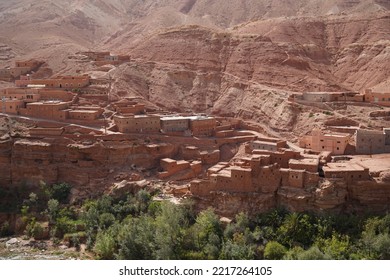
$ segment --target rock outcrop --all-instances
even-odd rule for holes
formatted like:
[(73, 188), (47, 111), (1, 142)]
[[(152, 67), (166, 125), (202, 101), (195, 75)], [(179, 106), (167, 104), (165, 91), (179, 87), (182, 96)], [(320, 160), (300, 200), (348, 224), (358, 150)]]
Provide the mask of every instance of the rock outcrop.
[(22, 186), (38, 186), (42, 182), (49, 184), (60, 182), (66, 182), (82, 190), (81, 196), (94, 191), (103, 190), (111, 181), (115, 181), (115, 175), (121, 172), (130, 172), (135, 169), (151, 169), (157, 167), (161, 158), (173, 156), (177, 150), (173, 144), (163, 143), (151, 145), (140, 141), (104, 141), (98, 140), (79, 143), (66, 138), (46, 139), (34, 140), (23, 139), (4, 141), (0, 143), (0, 181), (5, 185)]

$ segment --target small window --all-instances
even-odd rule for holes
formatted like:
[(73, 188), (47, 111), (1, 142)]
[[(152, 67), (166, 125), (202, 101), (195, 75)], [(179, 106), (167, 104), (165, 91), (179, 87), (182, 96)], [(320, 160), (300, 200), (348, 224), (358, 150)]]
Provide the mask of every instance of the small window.
[(339, 150), (339, 147), (337, 147), (337, 150)]
[(323, 147), (322, 145), (322, 149), (325, 149), (324, 145)]

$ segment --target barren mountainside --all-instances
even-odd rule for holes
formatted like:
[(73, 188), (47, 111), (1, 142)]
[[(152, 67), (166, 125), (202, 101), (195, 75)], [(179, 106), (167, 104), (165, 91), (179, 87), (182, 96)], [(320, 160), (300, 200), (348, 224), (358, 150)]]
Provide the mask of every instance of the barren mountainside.
[(0, 2), (0, 25), (8, 27), (0, 29), (0, 66), (10, 65), (16, 58), (37, 58), (46, 60), (53, 73), (73, 73), (92, 70), (91, 65), (73, 58), (81, 50), (107, 50), (114, 53), (131, 55), (131, 62), (114, 68), (108, 72), (87, 72), (96, 77), (105, 77), (112, 81), (111, 97), (137, 96), (160, 107), (176, 111), (195, 111), (227, 116), (234, 116), (261, 122), (277, 131), (291, 131), (304, 125), (305, 121), (298, 109), (285, 101), (290, 92), (310, 91), (335, 91), (344, 90), (361, 91), (369, 87), (388, 88), (390, 69), (390, 2), (385, 0), (337, 0), (323, 1), (259, 0), (221, 1), (190, 0), (142, 1), (131, 0), (95, 1), (74, 0), (65, 2), (56, 0), (47, 1), (14, 0)]

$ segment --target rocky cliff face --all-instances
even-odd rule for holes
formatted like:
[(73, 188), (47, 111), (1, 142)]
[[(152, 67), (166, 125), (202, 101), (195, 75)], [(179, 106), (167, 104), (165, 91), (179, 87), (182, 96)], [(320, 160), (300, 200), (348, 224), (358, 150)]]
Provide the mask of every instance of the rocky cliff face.
[(252, 214), (269, 211), (277, 207), (281, 207), (293, 212), (302, 212), (306, 211), (317, 212), (344, 213), (383, 213), (390, 210), (390, 183), (370, 181), (358, 182), (352, 185), (348, 185), (342, 181), (335, 181), (323, 180), (317, 189), (301, 189), (289, 187), (283, 187), (274, 192), (264, 193), (243, 193), (215, 192), (201, 198), (196, 196), (197, 207), (204, 209), (212, 205), (219, 214), (232, 217), (239, 212), (244, 212)]
[(137, 168), (146, 169), (154, 168), (158, 166), (159, 159), (166, 157), (172, 157), (176, 152), (175, 146), (171, 144), (150, 145), (136, 141), (131, 142), (93, 141), (81, 143), (77, 143), (69, 139), (57, 139), (27, 140), (20, 139), (14, 141), (10, 140), (0, 143), (0, 180), (4, 186), (8, 185), (21, 186), (39, 186), (40, 182), (50, 184), (58, 182), (66, 182), (79, 189), (85, 194), (102, 191), (111, 183), (119, 172), (129, 172)]

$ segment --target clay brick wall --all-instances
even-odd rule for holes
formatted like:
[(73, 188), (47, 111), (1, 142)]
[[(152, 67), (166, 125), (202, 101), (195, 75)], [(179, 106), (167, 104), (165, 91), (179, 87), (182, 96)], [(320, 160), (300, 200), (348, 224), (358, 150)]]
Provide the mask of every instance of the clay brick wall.
[(120, 114), (134, 114), (134, 115), (143, 113), (145, 110), (145, 105), (143, 104), (135, 104), (137, 105), (120, 106), (116, 106), (116, 112), (118, 112)]
[(68, 118), (68, 111), (66, 110), (69, 106), (69, 103), (61, 102), (57, 102), (59, 103), (28, 103), (26, 104), (26, 108), (20, 110), (20, 114), (23, 115), (32, 117), (52, 119), (60, 120), (64, 120)]
[[(160, 164), (164, 171), (159, 173), (158, 177), (161, 179), (169, 177), (181, 171), (188, 169), (192, 169), (194, 172), (199, 170), (199, 162), (195, 162), (192, 166), (189, 162), (181, 160), (182, 161), (177, 161), (167, 158), (165, 158), (160, 160)], [(202, 169), (200, 164), (200, 170)]]
[(371, 90), (366, 90), (365, 93), (365, 101), (368, 102), (384, 106), (390, 106), (390, 91), (388, 92), (375, 92)]
[(386, 151), (385, 146), (386, 140), (386, 136), (384, 132), (382, 131), (378, 131), (358, 129), (356, 132), (356, 136), (355, 140), (356, 144), (356, 152), (360, 154), (372, 154), (383, 153)]
[(281, 176), (280, 169), (275, 165), (271, 165), (267, 166), (263, 166), (254, 174), (253, 175), (253, 186), (257, 191), (267, 193), (276, 191), (279, 186), (280, 186), (281, 180)]
[(216, 125), (216, 120), (213, 118), (201, 118), (197, 119), (191, 119), (190, 124), (190, 128), (194, 136), (212, 136), (214, 132)]
[(276, 143), (261, 141), (254, 141), (250, 143), (249, 144), (249, 148), (252, 150), (262, 150), (273, 151), (277, 151), (277, 145)]
[(75, 95), (74, 93), (66, 91), (61, 90), (41, 89), (39, 91), (41, 101), (42, 100), (56, 100), (67, 101), (71, 101)]
[(208, 165), (218, 163), (220, 159), (220, 150), (214, 150), (210, 152), (206, 151), (204, 151), (200, 152), (200, 156), (202, 163)]
[(340, 155), (344, 154), (345, 149), (348, 144), (349, 138), (350, 136), (346, 134), (324, 134), (318, 129), (314, 129), (311, 136), (305, 136), (301, 138), (299, 143), (300, 147), (304, 148), (308, 148), (318, 152), (325, 151), (329, 151), (336, 155)]
[(177, 163), (177, 161), (169, 158), (165, 158), (160, 160), (160, 164), (163, 169), (167, 171), (170, 170), (174, 169), (176, 167)]
[(299, 152), (294, 151), (287, 149), (286, 150), (279, 152), (274, 152), (270, 154), (271, 162), (273, 164), (277, 163), (282, 168), (288, 168), (289, 166), (289, 160), (292, 159), (297, 159), (301, 158), (301, 156)]
[(190, 190), (193, 195), (200, 196), (208, 196), (213, 189), (211, 186), (210, 181), (200, 180), (192, 180), (190, 184)]
[(299, 188), (303, 188), (304, 179), (305, 171), (303, 170), (291, 170), (290, 168), (289, 173), (289, 178), (288, 182), (289, 186)]
[(232, 167), (231, 170), (231, 185), (234, 189), (234, 191), (243, 192), (251, 192), (255, 191), (252, 185), (252, 177), (251, 170), (238, 167)]
[(369, 180), (370, 178), (369, 170), (368, 168), (364, 168), (357, 164), (341, 163), (327, 163), (328, 166), (324, 166), (323, 169), (325, 178), (333, 179), (340, 178), (344, 179), (347, 183), (351, 183), (355, 181)]
[(293, 160), (289, 160), (289, 167), (290, 169), (305, 170), (309, 172), (315, 173), (318, 172), (319, 160), (312, 160), (308, 161), (302, 160), (295, 160), (291, 159)]
[(35, 102), (40, 100), (41, 96), (38, 90), (36, 89), (27, 89), (11, 88), (7, 88), (3, 90), (2, 90), (0, 95), (6, 97), (6, 98), (22, 100), (26, 102)]
[(210, 176), (211, 182), (211, 187), (213, 184), (215, 185), (214, 190), (225, 191), (233, 192), (236, 191), (236, 187), (232, 185), (232, 179), (230, 173), (229, 175), (225, 174), (213, 174)]
[(48, 136), (46, 135), (55, 136), (60, 136), (64, 132), (64, 128), (33, 128), (29, 129), (29, 134), (32, 136), (42, 136), (40, 135)]
[(21, 79), (15, 81), (15, 85), (18, 87), (27, 87), (27, 85), (44, 85), (48, 88), (67, 88), (65, 89), (82, 88), (87, 86), (90, 84), (90, 80), (89, 76), (58, 76), (50, 79), (30, 79), (22, 78), (21, 76)]
[(16, 78), (22, 75), (24, 75), (30, 72), (31, 70), (31, 68), (29, 67), (14, 67), (10, 69), (10, 75), (14, 78)]
[(16, 61), (15, 63), (15, 67), (26, 67), (32, 69), (33, 69), (39, 66), (45, 62), (41, 61), (40, 61), (32, 59), (33, 60), (20, 61)]
[(116, 116), (114, 118), (115, 123), (118, 127), (118, 130), (123, 133), (156, 133), (160, 131), (160, 119), (158, 116), (146, 115), (139, 116), (128, 116), (124, 117)]
[(69, 113), (69, 117), (70, 119), (87, 120), (94, 120), (98, 119), (101, 114), (101, 112), (100, 111), (84, 110), (70, 110)]
[(5, 111), (4, 113), (14, 114), (18, 114), (20, 110), (20, 109), (25, 107), (25, 103), (21, 100), (14, 99), (10, 100), (1, 101), (1, 98), (0, 100), (0, 108), (3, 109), (4, 104), (5, 106)]
[(195, 174), (200, 174), (202, 171), (202, 163), (199, 161), (194, 161), (190, 164), (190, 168), (194, 171)]
[(200, 151), (198, 147), (194, 146), (181, 146), (180, 151), (181, 156), (186, 160), (195, 159), (201, 158), (200, 157)]
[(161, 118), (160, 123), (161, 121), (161, 128), (163, 131), (164, 132), (182, 132), (189, 129), (189, 119), (183, 118)]

